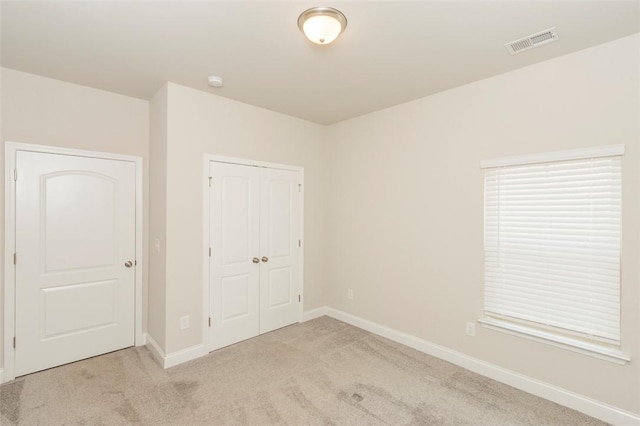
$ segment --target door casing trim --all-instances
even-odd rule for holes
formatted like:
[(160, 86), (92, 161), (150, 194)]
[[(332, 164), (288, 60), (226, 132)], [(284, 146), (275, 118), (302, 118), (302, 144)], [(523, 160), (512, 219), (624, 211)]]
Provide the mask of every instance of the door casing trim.
[(300, 194), (300, 207), (301, 211), (300, 220), (300, 232), (302, 244), (300, 248), (299, 267), (299, 290), (301, 297), (298, 310), (298, 322), (303, 322), (304, 302), (304, 251), (305, 246), (304, 231), (304, 197), (305, 193), (304, 178), (304, 167), (246, 159), (208, 154), (204, 154), (203, 163), (202, 193), (203, 201), (203, 251), (202, 264), (203, 290), (202, 341), (204, 347), (207, 353), (212, 351), (209, 339), (209, 328), (208, 319), (211, 314), (209, 302), (210, 292), (209, 284), (210, 282), (210, 272), (209, 251), (210, 243), (209, 238), (210, 234), (209, 217), (210, 219), (209, 167), (211, 162), (225, 163), (265, 168), (295, 171), (299, 173), (300, 183), (302, 186), (302, 190)]
[(34, 152), (134, 162), (136, 168), (135, 235), (135, 246), (136, 259), (134, 307), (135, 337), (135, 346), (145, 345), (142, 327), (142, 272), (145, 266), (143, 256), (143, 169), (142, 157), (138, 156), (126, 155), (59, 147), (23, 143), (8, 141), (5, 144), (5, 200), (4, 275), (3, 304), (4, 308), (3, 323), (3, 372), (0, 382), (4, 383), (15, 379), (15, 350), (13, 346), (13, 338), (15, 334), (15, 266), (13, 262), (13, 255), (16, 245), (15, 227), (16, 223), (15, 210), (16, 195), (13, 172), (16, 167), (16, 155), (18, 151)]

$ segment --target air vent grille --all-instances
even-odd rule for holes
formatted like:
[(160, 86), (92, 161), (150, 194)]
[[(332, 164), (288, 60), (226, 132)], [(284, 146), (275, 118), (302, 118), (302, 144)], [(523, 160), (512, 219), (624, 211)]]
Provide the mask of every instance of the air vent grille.
[(557, 40), (558, 37), (555, 31), (555, 27), (539, 32), (517, 40), (505, 44), (507, 51), (512, 55), (534, 48), (544, 45)]

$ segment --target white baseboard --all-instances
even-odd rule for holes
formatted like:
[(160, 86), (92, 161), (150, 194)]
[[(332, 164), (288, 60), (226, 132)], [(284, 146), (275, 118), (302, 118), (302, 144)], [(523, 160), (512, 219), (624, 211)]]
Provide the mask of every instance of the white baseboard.
[[(191, 360), (207, 355), (208, 352), (202, 343), (176, 352), (171, 354), (165, 354), (153, 337), (147, 333), (143, 333), (143, 339), (144, 343), (149, 349), (156, 360), (162, 368), (166, 369)], [(325, 316), (327, 308), (323, 306), (303, 313), (302, 322)]]
[(305, 322), (314, 319), (327, 315), (327, 308), (325, 307), (321, 307), (308, 311), (303, 312), (303, 317), (301, 322)]
[(136, 341), (135, 346), (137, 347), (146, 345), (148, 341), (148, 334), (149, 333), (145, 332), (141, 334), (141, 339), (140, 341)]
[(203, 344), (199, 344), (188, 348), (169, 354), (165, 356), (164, 369), (168, 368), (199, 358), (208, 354), (208, 352), (205, 348)]
[[(200, 357), (209, 354), (203, 344), (196, 345), (167, 355), (149, 333), (143, 333), (143, 339), (144, 343), (148, 348), (160, 366), (165, 369)], [(318, 318), (326, 315), (327, 307), (321, 307), (303, 313), (302, 323), (303, 322)]]
[(164, 352), (153, 338), (151, 335), (147, 334), (146, 337), (147, 344), (146, 345), (152, 354), (154, 358), (163, 369), (164, 365), (165, 356)]
[(146, 336), (147, 346), (156, 360), (162, 368), (166, 369), (198, 358), (208, 354), (203, 344), (199, 344), (173, 353), (167, 354), (163, 351), (155, 340), (148, 333)]
[(576, 410), (606, 422), (616, 425), (640, 426), (640, 416), (564, 389), (472, 357), (445, 347), (338, 310), (328, 307), (316, 309), (305, 314), (305, 319), (308, 313), (310, 319), (316, 318), (318, 313), (324, 311), (326, 315), (378, 335), (457, 365), (487, 377), (548, 400)]
[(4, 379), (4, 373), (3, 375), (4, 369), (0, 369), (0, 384), (4, 383), (5, 382)]

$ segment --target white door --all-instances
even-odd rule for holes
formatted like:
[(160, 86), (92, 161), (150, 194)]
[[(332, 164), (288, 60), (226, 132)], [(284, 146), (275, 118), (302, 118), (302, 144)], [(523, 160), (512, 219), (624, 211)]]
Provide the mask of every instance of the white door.
[(211, 322), (210, 329), (210, 350), (217, 349), (299, 321), (300, 270), (301, 198), (298, 172), (216, 162), (210, 162), (211, 187), (210, 192), (210, 244), (211, 248), (209, 285)]
[(261, 255), (260, 274), (260, 333), (265, 333), (299, 321), (299, 263), (301, 219), (300, 214), (300, 192), (298, 172), (273, 169), (261, 169), (260, 250)]
[(74, 156), (18, 151), (16, 155), (16, 323), (15, 372), (18, 376), (134, 345), (135, 231), (135, 163), (131, 162)]
[(211, 344), (212, 348), (220, 348), (256, 336), (259, 332), (259, 194), (260, 189), (258, 169), (253, 167), (210, 162), (211, 185), (210, 196), (210, 239), (211, 243), (210, 278)]

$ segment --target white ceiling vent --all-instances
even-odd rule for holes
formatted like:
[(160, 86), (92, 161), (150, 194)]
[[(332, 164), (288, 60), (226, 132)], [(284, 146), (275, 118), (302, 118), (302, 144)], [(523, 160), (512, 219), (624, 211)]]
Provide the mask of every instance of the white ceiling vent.
[(556, 41), (558, 37), (555, 31), (555, 27), (551, 28), (505, 44), (507, 50), (512, 55), (544, 45)]

